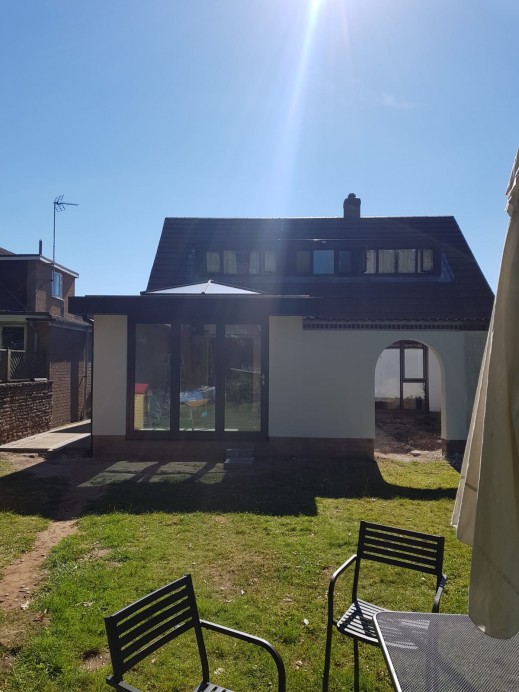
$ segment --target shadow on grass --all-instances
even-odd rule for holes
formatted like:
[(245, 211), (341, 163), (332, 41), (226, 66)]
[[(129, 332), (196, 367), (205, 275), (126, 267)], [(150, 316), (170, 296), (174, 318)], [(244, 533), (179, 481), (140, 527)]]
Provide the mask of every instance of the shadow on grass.
[(0, 510), (8, 510), (23, 514), (38, 514), (55, 519), (75, 518), (86, 513), (127, 512), (137, 514), (157, 511), (172, 512), (232, 512), (274, 515), (315, 515), (317, 511), (316, 497), (339, 498), (377, 497), (381, 499), (402, 498), (416, 500), (454, 499), (456, 489), (422, 489), (393, 485), (384, 481), (377, 464), (373, 459), (333, 461), (258, 462), (251, 467), (225, 470), (222, 464), (193, 462), (179, 463), (104, 461), (85, 458), (72, 461), (48, 460), (28, 469), (0, 477)]

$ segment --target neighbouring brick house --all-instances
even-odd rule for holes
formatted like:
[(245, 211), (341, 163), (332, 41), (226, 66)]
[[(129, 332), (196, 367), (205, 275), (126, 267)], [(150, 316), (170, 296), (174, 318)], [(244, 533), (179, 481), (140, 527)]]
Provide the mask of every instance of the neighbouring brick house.
[(68, 311), (68, 299), (74, 295), (77, 274), (43, 256), (40, 245), (39, 254), (15, 254), (0, 247), (0, 444), (68, 423), (88, 418), (90, 414), (91, 380), (91, 325)]

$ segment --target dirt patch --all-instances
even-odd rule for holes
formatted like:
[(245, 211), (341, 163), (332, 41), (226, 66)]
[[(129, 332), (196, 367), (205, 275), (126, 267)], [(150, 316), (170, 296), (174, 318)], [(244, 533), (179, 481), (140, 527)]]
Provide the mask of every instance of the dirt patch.
[(64, 455), (54, 461), (47, 460), (35, 454), (26, 455), (22, 454), (2, 453), (2, 459), (7, 460), (12, 469), (12, 473), (29, 472), (39, 479), (59, 476), (67, 482), (68, 488), (59, 505), (55, 508), (50, 525), (36, 536), (33, 548), (5, 568), (0, 583), (0, 607), (6, 611), (28, 611), (33, 595), (45, 576), (45, 572), (42, 566), (52, 548), (64, 538), (77, 531), (76, 518), (80, 516), (86, 504), (103, 491), (101, 488), (91, 489), (87, 492), (79, 492), (78, 489), (85, 480), (85, 474), (91, 475), (91, 470), (86, 471), (85, 466), (91, 462), (80, 456), (74, 455)]
[(439, 460), (444, 458), (441, 441), (436, 439), (434, 435), (429, 433), (417, 436), (408, 443), (403, 443), (383, 430), (377, 428), (377, 435), (375, 449), (375, 459), (396, 459), (409, 461), (422, 460), (426, 461)]
[(104, 650), (100, 652), (98, 651), (89, 651), (84, 653), (82, 658), (81, 667), (84, 670), (91, 672), (99, 669), (106, 665), (110, 660), (110, 656), (108, 650)]
[(0, 582), (0, 606), (5, 610), (28, 609), (34, 591), (40, 583), (43, 577), (42, 565), (52, 548), (56, 545), (65, 537), (75, 532), (76, 526), (74, 521), (70, 520), (51, 523), (48, 528), (37, 534), (33, 549), (5, 568), (2, 580)]
[(395, 458), (406, 460), (439, 460), (443, 458), (442, 445), (439, 416), (431, 415), (426, 417), (398, 416), (377, 415), (376, 421), (375, 458)]

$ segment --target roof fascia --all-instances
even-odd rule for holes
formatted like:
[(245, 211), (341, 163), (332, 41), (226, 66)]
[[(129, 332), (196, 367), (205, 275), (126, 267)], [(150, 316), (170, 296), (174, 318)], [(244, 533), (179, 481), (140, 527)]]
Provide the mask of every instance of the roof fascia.
[(44, 264), (53, 265), (56, 269), (60, 271), (68, 274), (74, 278), (78, 278), (79, 274), (71, 270), (64, 266), (57, 263), (53, 263), (52, 260), (41, 255), (34, 254), (30, 254), (24, 255), (18, 254), (16, 255), (0, 255), (0, 261), (38, 261)]
[(232, 318), (239, 315), (243, 318), (250, 314), (258, 316), (279, 315), (304, 315), (315, 311), (320, 300), (309, 296), (233, 295), (213, 295), (209, 294), (181, 295), (168, 295), (118, 296), (77, 296), (69, 298), (68, 310), (77, 315), (121, 315), (155, 317), (168, 321), (173, 314), (176, 318), (185, 316), (187, 319), (217, 316), (221, 318)]
[(0, 322), (19, 322), (24, 320), (41, 321), (49, 320), (49, 313), (34, 313), (19, 311), (21, 312), (5, 311), (0, 311)]

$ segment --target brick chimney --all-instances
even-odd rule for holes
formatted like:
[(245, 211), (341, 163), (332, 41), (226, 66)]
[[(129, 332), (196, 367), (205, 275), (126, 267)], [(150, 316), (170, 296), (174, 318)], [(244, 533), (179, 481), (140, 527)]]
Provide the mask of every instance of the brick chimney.
[(360, 213), (361, 199), (356, 197), (355, 193), (350, 193), (344, 201), (343, 207), (344, 213), (344, 218), (355, 219), (360, 218)]

